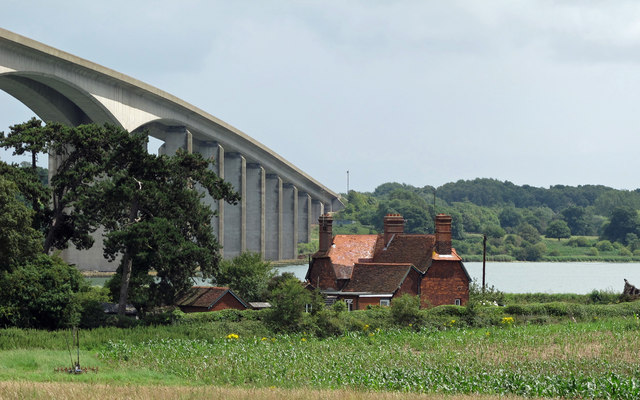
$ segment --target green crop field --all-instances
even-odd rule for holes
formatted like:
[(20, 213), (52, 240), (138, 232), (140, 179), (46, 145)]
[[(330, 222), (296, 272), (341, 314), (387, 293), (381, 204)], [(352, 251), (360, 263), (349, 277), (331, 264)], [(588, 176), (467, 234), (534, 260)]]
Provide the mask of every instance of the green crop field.
[[(248, 336), (227, 330), (241, 325), (212, 325), (206, 322), (160, 327), (140, 327), (117, 331), (113, 328), (82, 332), (80, 364), (99, 368), (97, 372), (75, 375), (55, 371), (56, 367), (69, 365), (71, 357), (65, 346), (64, 332), (23, 331), (15, 329), (0, 330), (0, 382), (0, 398), (22, 398), (26, 389), (15, 382), (38, 382), (31, 397), (46, 397), (36, 388), (58, 382), (57, 390), (64, 394), (71, 382), (82, 383), (76, 388), (90, 388), (97, 385), (134, 386), (144, 394), (169, 386), (175, 388), (175, 398), (215, 398), (215, 394), (206, 394), (212, 385), (218, 388), (237, 388), (231, 398), (245, 398), (242, 390), (253, 388), (265, 398), (269, 398), (269, 391), (277, 389), (291, 398), (305, 392), (308, 397), (320, 397), (317, 393), (353, 393), (356, 397), (368, 393), (423, 393), (431, 396), (480, 394), (488, 396), (504, 395), (530, 397), (597, 398), (636, 399), (640, 396), (640, 364), (637, 359), (640, 346), (640, 319), (632, 314), (625, 317), (606, 318), (592, 317), (588, 322), (573, 322), (570, 318), (560, 323), (541, 325), (521, 323), (522, 316), (503, 316), (497, 325), (471, 329), (454, 318), (448, 318), (439, 329), (376, 329), (366, 326), (337, 337), (319, 339), (302, 333), (293, 335)], [(150, 394), (136, 398), (163, 397)]]

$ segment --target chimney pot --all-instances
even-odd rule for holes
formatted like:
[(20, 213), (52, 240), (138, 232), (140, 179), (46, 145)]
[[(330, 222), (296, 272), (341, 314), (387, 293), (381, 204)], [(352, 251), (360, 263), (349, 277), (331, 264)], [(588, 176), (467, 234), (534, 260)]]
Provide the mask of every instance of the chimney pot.
[(319, 252), (327, 252), (332, 244), (332, 224), (333, 220), (330, 214), (324, 214), (319, 217)]
[(446, 255), (451, 254), (451, 226), (452, 220), (451, 216), (443, 214), (438, 214), (436, 217), (436, 254)]
[(384, 242), (386, 247), (388, 245), (392, 237), (396, 234), (400, 234), (404, 232), (404, 226), (405, 222), (401, 214), (393, 214), (389, 213), (384, 218)]

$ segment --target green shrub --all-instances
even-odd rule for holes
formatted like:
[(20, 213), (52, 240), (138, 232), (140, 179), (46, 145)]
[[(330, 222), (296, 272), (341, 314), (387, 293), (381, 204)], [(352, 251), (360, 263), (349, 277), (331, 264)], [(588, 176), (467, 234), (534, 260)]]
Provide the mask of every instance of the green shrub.
[(625, 247), (623, 247), (619, 249), (618, 253), (619, 255), (624, 257), (628, 257), (632, 256), (632, 255), (631, 251), (627, 248)]
[(410, 324), (416, 324), (420, 322), (420, 299), (418, 296), (414, 296), (407, 294), (393, 299), (391, 303), (391, 308), (390, 315), (394, 324), (401, 326), (406, 326)]
[(77, 325), (80, 319), (80, 305), (76, 294), (87, 285), (85, 280), (76, 268), (67, 264), (60, 257), (41, 254), (34, 259), (23, 265), (17, 266), (10, 272), (5, 272), (0, 275), (0, 325), (31, 328), (57, 329)]
[(106, 325), (107, 316), (104, 312), (103, 306), (102, 304), (109, 301), (109, 295), (106, 288), (90, 287), (87, 290), (79, 292), (77, 295), (77, 299), (80, 309), (79, 327), (85, 329), (90, 329)]
[(273, 307), (269, 309), (269, 319), (274, 329), (284, 331), (300, 331), (306, 304), (312, 304), (312, 293), (302, 286), (301, 282), (295, 278), (284, 280), (273, 292), (271, 302)]
[(328, 310), (322, 310), (316, 314), (315, 319), (315, 335), (319, 337), (324, 337), (337, 336), (341, 335), (346, 331), (344, 319), (335, 313)]
[(614, 246), (612, 244), (609, 240), (603, 240), (598, 242), (597, 241), (596, 248), (600, 251), (612, 251), (614, 250)]

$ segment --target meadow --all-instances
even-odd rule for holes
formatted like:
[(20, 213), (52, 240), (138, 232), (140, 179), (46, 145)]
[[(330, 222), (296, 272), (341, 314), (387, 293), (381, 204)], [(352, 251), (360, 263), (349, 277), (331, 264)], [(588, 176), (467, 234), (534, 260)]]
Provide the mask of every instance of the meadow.
[[(394, 327), (383, 323), (385, 310), (346, 313), (348, 328), (342, 335), (320, 338), (302, 332), (295, 334), (276, 334), (266, 329), (260, 320), (260, 313), (250, 313), (247, 318), (232, 312), (196, 317), (189, 316), (170, 326), (139, 326), (128, 328), (101, 328), (80, 332), (80, 364), (99, 368), (97, 372), (77, 375), (55, 372), (56, 367), (69, 365), (71, 357), (66, 344), (69, 333), (11, 329), (0, 330), (0, 398), (11, 398), (12, 394), (33, 390), (27, 397), (40, 398), (38, 390), (63, 393), (70, 390), (112, 393), (128, 388), (146, 398), (181, 398), (416, 398), (441, 399), (463, 398), (468, 395), (491, 396), (637, 399), (640, 395), (640, 364), (637, 359), (640, 346), (640, 320), (636, 303), (590, 305), (553, 302), (513, 305), (506, 307), (476, 307), (471, 321), (464, 307), (439, 307), (430, 311), (421, 326)], [(39, 382), (31, 389), (25, 389), (20, 382)]]

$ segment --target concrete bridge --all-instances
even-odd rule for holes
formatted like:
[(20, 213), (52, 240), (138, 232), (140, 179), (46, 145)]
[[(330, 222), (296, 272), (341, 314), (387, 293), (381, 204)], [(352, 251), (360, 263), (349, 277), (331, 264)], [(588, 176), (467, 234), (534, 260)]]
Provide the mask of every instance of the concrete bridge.
[[(150, 135), (165, 141), (160, 150), (163, 154), (173, 154), (180, 148), (199, 153), (215, 160), (215, 172), (233, 185), (242, 197), (241, 203), (235, 207), (209, 198), (204, 200), (220, 214), (212, 223), (216, 235), (222, 245), (225, 258), (233, 257), (246, 250), (261, 253), (268, 261), (296, 258), (297, 243), (309, 241), (311, 225), (324, 212), (337, 211), (343, 207), (338, 195), (265, 146), (239, 130), (190, 104), (178, 98), (133, 78), (19, 35), (0, 28), (0, 88), (27, 106), (43, 121), (55, 121), (71, 125), (90, 123), (112, 123), (129, 131), (148, 130)], [(102, 258), (101, 242), (85, 253), (68, 248), (63, 255), (67, 261), (74, 263), (81, 269), (115, 269)], [(56, 170), (56, 158), (50, 156), (49, 169)]]

